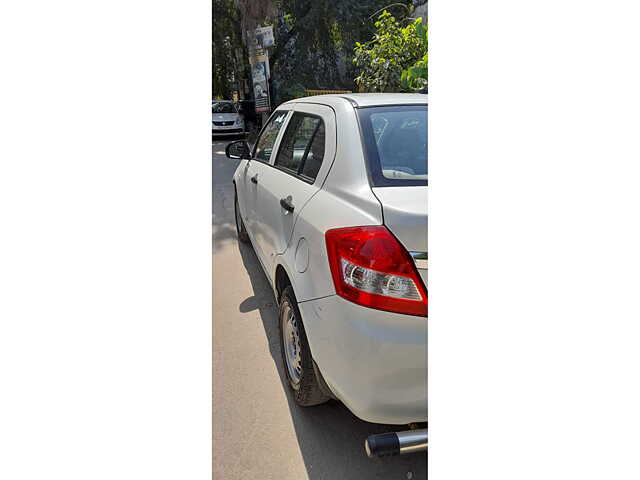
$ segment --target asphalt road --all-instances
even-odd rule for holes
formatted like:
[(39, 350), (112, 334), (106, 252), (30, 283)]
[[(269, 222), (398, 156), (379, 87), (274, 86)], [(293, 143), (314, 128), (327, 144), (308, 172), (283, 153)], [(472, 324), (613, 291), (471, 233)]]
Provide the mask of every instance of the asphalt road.
[(364, 439), (370, 434), (391, 431), (395, 428), (361, 421), (339, 402), (332, 401), (316, 407), (300, 408), (293, 403), (286, 385), (279, 344), (276, 303), (266, 278), (251, 247), (237, 242), (234, 221), (234, 193), (231, 181), (238, 161), (225, 158), (224, 148), (228, 141), (213, 142), (213, 450), (213, 477), (219, 480), (260, 479), (269, 480), (343, 480), (347, 479), (368, 480), (376, 479), (389, 480), (426, 479), (426, 453), (380, 459), (368, 459), (363, 451)]

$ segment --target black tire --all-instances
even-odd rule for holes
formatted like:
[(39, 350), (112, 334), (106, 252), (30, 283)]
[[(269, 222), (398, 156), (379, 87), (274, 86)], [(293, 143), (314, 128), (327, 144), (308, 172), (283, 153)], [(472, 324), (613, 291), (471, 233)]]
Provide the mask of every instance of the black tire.
[[(313, 361), (303, 324), (301, 316), (293, 290), (291, 286), (287, 286), (281, 295), (279, 316), (280, 338), (281, 351), (284, 369), (293, 396), (296, 404), (305, 407), (318, 405), (326, 402), (331, 398), (324, 393), (316, 376), (313, 365)], [(298, 381), (292, 378), (290, 373), (286, 356), (284, 335), (285, 329), (285, 323), (290, 312), (292, 313), (297, 327), (301, 368)]]
[(250, 240), (240, 213), (237, 196), (237, 191), (234, 194), (234, 212), (236, 223), (236, 227), (238, 239), (243, 243), (249, 243)]

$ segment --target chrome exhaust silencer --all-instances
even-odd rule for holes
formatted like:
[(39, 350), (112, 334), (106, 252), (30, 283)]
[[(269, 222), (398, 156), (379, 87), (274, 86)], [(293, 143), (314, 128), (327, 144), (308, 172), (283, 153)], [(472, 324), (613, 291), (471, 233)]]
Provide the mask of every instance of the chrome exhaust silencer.
[(365, 450), (369, 458), (376, 457), (392, 456), (397, 455), (427, 451), (428, 441), (427, 429), (417, 429), (400, 432), (395, 432), (373, 435), (369, 436), (365, 441)]

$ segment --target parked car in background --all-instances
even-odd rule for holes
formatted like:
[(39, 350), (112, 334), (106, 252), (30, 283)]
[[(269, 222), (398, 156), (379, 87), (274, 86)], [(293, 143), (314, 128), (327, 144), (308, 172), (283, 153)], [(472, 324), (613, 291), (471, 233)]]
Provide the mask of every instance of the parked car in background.
[(212, 103), (212, 136), (243, 135), (246, 133), (244, 119), (236, 107), (235, 104), (230, 101), (220, 100), (214, 100)]
[[(241, 160), (234, 177), (237, 235), (242, 242), (251, 242), (279, 303), (280, 340), (287, 379), (295, 402), (302, 406), (318, 405), (332, 398), (342, 401), (357, 417), (369, 422), (400, 425), (427, 422), (427, 96), (419, 94), (348, 94), (307, 97), (284, 103), (274, 111), (252, 148), (243, 140), (227, 145), (227, 156)], [(375, 456), (397, 447), (397, 452), (414, 451), (426, 449), (427, 429), (407, 434), (401, 431), (391, 443), (379, 438), (367, 444), (367, 452)]]

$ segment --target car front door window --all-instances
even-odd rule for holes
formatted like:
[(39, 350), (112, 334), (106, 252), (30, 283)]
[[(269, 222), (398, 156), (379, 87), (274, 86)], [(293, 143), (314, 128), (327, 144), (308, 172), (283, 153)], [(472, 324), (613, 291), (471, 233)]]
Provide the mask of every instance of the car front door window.
[(274, 145), (277, 138), (278, 134), (284, 123), (288, 113), (287, 111), (280, 111), (275, 113), (263, 131), (256, 144), (254, 155), (254, 158), (263, 162), (268, 163), (273, 150)]

